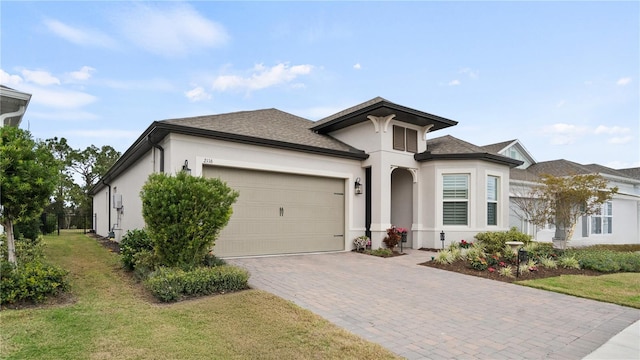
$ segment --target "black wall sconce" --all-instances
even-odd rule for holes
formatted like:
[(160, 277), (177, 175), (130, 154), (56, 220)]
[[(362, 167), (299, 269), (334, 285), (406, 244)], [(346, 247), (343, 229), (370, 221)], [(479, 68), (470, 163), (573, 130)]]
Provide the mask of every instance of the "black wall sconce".
[(445, 235), (444, 231), (441, 231), (440, 236), (440, 240), (442, 243), (442, 249), (444, 249)]
[(186, 173), (187, 175), (191, 175), (191, 170), (188, 166), (188, 160), (185, 160), (184, 165), (182, 167), (182, 172)]
[(362, 194), (362, 189), (361, 178), (359, 177), (357, 177), (355, 181), (355, 194)]

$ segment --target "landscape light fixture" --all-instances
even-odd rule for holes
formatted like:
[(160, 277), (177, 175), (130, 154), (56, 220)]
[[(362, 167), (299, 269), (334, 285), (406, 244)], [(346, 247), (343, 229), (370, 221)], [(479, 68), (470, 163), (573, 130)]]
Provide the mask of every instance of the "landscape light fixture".
[(362, 189), (361, 178), (359, 177), (357, 177), (355, 181), (355, 194), (362, 194)]
[(186, 173), (187, 175), (191, 175), (191, 170), (188, 166), (188, 160), (185, 160), (184, 165), (182, 167), (182, 172)]
[(441, 231), (440, 236), (440, 240), (442, 243), (442, 249), (444, 249), (445, 234), (444, 231)]

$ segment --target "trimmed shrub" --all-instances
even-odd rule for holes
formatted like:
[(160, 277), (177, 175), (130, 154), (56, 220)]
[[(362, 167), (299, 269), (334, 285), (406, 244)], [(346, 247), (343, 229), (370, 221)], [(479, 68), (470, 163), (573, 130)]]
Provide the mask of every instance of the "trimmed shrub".
[(245, 270), (236, 266), (224, 265), (226, 266), (206, 267), (198, 267), (188, 271), (177, 268), (168, 268), (162, 267), (153, 272), (145, 282), (145, 286), (155, 297), (164, 302), (171, 302), (176, 301), (183, 297), (199, 296), (243, 290), (248, 288), (248, 283), (249, 273)]
[(500, 252), (504, 249), (507, 241), (522, 241), (526, 246), (531, 240), (531, 236), (520, 232), (514, 227), (509, 230), (510, 231), (504, 232), (496, 231), (482, 232), (475, 235), (477, 241), (484, 245), (485, 250), (488, 254), (492, 254)]
[(39, 260), (34, 260), (25, 263), (21, 263), (16, 267), (3, 260), (0, 263), (0, 304), (10, 304), (22, 301), (30, 301), (36, 303), (43, 302), (48, 297), (65, 291), (69, 289), (69, 284), (66, 278), (68, 272), (56, 266), (44, 263)]
[(150, 175), (140, 194), (142, 201), (142, 211), (148, 233), (154, 244), (154, 249), (160, 264), (171, 267), (176, 266), (184, 268), (195, 267), (201, 263), (205, 255), (210, 249), (214, 248), (215, 240), (222, 228), (227, 225), (232, 213), (232, 205), (238, 197), (238, 193), (230, 188), (221, 179), (209, 179), (201, 177), (194, 177), (181, 172), (173, 176), (162, 173), (155, 173)]
[(387, 258), (385, 257), (391, 257), (393, 254), (392, 250), (387, 248), (377, 248), (379, 249), (371, 250), (365, 250), (364, 253), (370, 255)]
[(622, 252), (596, 248), (585, 248), (583, 249), (568, 250), (568, 254), (576, 258), (582, 268), (595, 270), (601, 272), (640, 272), (640, 253)]
[(135, 255), (144, 250), (151, 251), (154, 249), (152, 240), (144, 229), (134, 229), (126, 232), (119, 245), (120, 249), (121, 261), (124, 267), (128, 270), (134, 270), (136, 266), (135, 259)]
[(205, 255), (203, 262), (203, 265), (208, 267), (212, 267), (226, 265), (226, 261), (220, 258), (216, 257), (213, 253), (214, 252), (210, 252)]

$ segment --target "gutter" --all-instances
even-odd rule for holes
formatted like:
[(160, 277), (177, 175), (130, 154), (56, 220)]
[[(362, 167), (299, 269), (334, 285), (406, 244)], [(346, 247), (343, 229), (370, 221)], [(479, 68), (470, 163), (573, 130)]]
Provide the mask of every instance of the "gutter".
[(108, 187), (108, 229), (107, 233), (110, 234), (112, 230), (110, 225), (111, 223), (111, 201), (112, 196), (111, 191), (111, 185), (102, 180), (102, 183), (106, 186)]
[(158, 144), (151, 141), (150, 134), (147, 137), (147, 141), (153, 146), (151, 147), (157, 148), (160, 152), (160, 170), (159, 168), (160, 173), (164, 173), (164, 162), (165, 164), (164, 157), (164, 151), (163, 147)]
[(17, 111), (0, 115), (0, 124), (4, 125), (5, 120), (9, 118), (22, 116), (26, 111), (26, 106), (22, 105), (21, 105)]

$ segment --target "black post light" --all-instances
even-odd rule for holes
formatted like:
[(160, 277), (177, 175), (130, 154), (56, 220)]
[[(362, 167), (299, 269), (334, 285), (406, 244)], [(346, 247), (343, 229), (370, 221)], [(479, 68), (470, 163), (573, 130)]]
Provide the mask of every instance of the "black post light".
[(440, 240), (442, 243), (442, 249), (444, 249), (445, 235), (444, 231), (441, 231), (440, 236)]
[(187, 175), (191, 175), (191, 170), (188, 166), (188, 160), (185, 160), (184, 165), (182, 167), (182, 172), (186, 173)]
[(517, 279), (519, 277), (520, 269), (520, 263), (528, 261), (528, 255), (527, 251), (523, 248), (520, 248), (517, 252), (517, 270), (516, 275)]
[(361, 178), (359, 177), (357, 177), (355, 181), (354, 187), (355, 189), (355, 194), (362, 194), (362, 189)]

